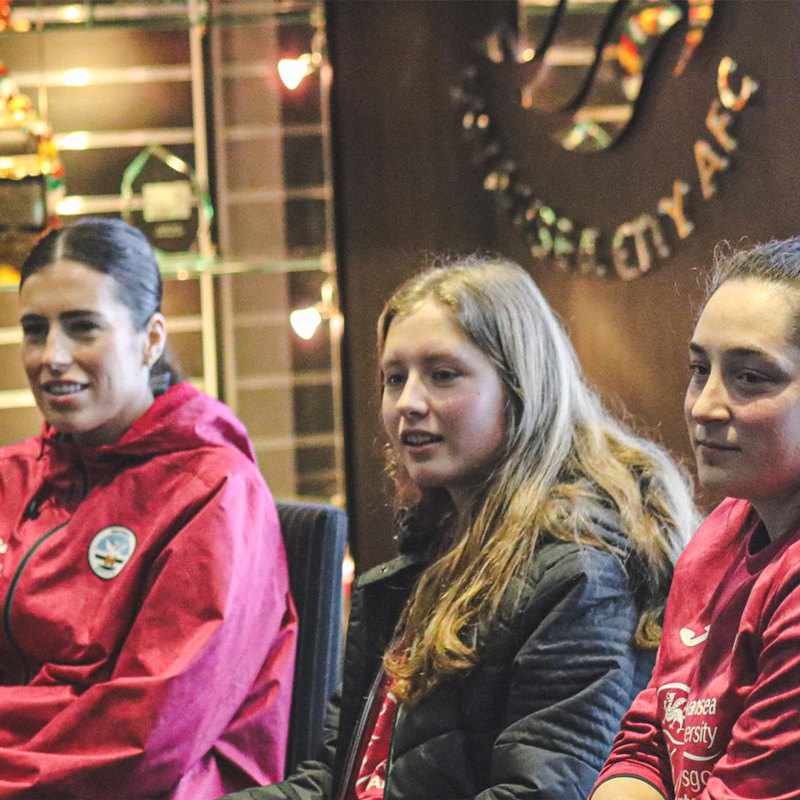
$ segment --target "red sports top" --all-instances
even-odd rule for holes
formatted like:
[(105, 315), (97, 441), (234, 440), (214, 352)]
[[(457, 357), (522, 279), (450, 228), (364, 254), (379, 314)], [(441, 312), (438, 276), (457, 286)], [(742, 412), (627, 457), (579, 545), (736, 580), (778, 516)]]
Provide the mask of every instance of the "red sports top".
[(772, 543), (749, 503), (728, 498), (707, 518), (679, 560), (667, 606), (663, 639), (650, 685), (638, 696), (625, 718), (597, 785), (616, 775), (643, 778), (673, 800), (787, 800), (800, 797), (800, 530), (790, 531)]
[(397, 700), (389, 689), (391, 679), (386, 675), (374, 700), (367, 727), (370, 736), (362, 743), (359, 755), (359, 768), (352, 791), (347, 796), (356, 800), (382, 800), (385, 792), (385, 786), (393, 727), (397, 709)]

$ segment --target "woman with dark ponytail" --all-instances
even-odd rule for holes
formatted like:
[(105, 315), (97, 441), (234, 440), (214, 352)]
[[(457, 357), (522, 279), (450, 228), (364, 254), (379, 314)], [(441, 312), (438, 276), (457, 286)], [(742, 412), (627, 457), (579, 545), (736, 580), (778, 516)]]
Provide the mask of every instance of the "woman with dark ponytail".
[(23, 362), (34, 397), (46, 420), (41, 435), (0, 451), (0, 586), (4, 624), (0, 636), (0, 798), (160, 798), (202, 800), (249, 784), (275, 781), (283, 775), (296, 626), (275, 504), (260, 474), (244, 427), (225, 406), (182, 382), (166, 351), (166, 323), (161, 311), (161, 279), (153, 252), (141, 232), (117, 219), (87, 219), (49, 234), (35, 246), (21, 269), (20, 298)]

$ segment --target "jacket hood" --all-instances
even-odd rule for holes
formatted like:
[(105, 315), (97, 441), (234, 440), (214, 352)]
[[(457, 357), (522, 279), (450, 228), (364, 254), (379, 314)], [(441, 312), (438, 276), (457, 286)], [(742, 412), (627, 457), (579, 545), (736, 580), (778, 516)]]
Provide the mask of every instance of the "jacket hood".
[(42, 453), (51, 456), (53, 473), (58, 473), (61, 463), (65, 469), (77, 460), (86, 468), (93, 483), (96, 476), (124, 464), (148, 459), (154, 456), (212, 446), (230, 447), (239, 451), (251, 462), (256, 463), (256, 457), (244, 426), (224, 404), (197, 390), (186, 382), (182, 382), (158, 397), (149, 408), (120, 439), (112, 443), (98, 446), (80, 445), (45, 422), (42, 435)]

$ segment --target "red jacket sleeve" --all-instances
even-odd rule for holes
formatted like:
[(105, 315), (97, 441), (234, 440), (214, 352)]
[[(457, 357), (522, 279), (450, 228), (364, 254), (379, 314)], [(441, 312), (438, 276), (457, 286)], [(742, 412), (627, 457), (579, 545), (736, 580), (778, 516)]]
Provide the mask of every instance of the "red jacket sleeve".
[[(153, 561), (137, 612), (109, 678), (79, 693), (68, 684), (56, 683), (58, 666), (47, 665), (29, 686), (0, 687), (0, 798), (154, 798), (183, 795), (178, 782), (202, 775), (198, 780), (211, 798), (232, 786), (224, 776), (244, 777), (244, 783), (267, 782), (282, 778), (294, 658), (296, 618), (289, 594), (283, 546), (274, 505), (260, 478), (245, 473), (229, 475), (217, 486)], [(192, 791), (194, 800), (207, 796)]]

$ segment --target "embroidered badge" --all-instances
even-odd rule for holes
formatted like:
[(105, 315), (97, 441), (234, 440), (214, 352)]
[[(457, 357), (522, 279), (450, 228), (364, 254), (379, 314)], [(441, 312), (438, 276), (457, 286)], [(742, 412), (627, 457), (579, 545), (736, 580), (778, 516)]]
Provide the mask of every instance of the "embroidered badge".
[(94, 536), (88, 550), (88, 559), (90, 567), (97, 576), (106, 580), (116, 577), (121, 571), (134, 553), (137, 542), (135, 534), (129, 529), (122, 526), (114, 526), (105, 527)]

